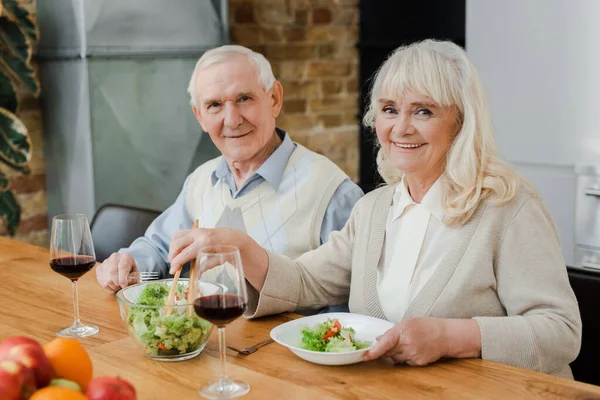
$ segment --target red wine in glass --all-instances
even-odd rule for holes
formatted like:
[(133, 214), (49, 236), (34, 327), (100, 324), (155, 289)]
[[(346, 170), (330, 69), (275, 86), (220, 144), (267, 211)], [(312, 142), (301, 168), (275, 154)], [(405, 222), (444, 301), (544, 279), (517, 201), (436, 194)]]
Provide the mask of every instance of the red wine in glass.
[(198, 316), (211, 322), (218, 327), (221, 374), (217, 381), (203, 383), (198, 391), (201, 396), (211, 399), (232, 399), (244, 395), (250, 391), (250, 387), (247, 383), (230, 379), (226, 372), (226, 348), (225, 331), (228, 324), (243, 314), (247, 307), (248, 298), (241, 257), (239, 249), (233, 246), (219, 245), (200, 249), (197, 254), (195, 280), (189, 283), (198, 287), (203, 282), (207, 288), (216, 288), (203, 294), (198, 290), (199, 296), (194, 301), (194, 310)]
[(52, 259), (50, 262), (51, 269), (56, 272), (64, 276), (72, 281), (76, 281), (87, 272), (92, 269), (96, 262), (94, 257), (88, 256), (76, 256), (72, 257), (63, 257)]
[(49, 261), (51, 269), (61, 275), (71, 280), (74, 320), (71, 326), (60, 329), (56, 332), (58, 336), (72, 338), (81, 338), (97, 334), (99, 330), (98, 326), (83, 324), (79, 318), (78, 291), (77, 287), (79, 278), (92, 269), (95, 264), (96, 258), (88, 220), (86, 214), (62, 214), (54, 217), (52, 221), (52, 228), (50, 238), (50, 254)]
[(247, 305), (240, 296), (227, 294), (216, 294), (214, 295), (206, 296), (197, 298), (194, 302), (194, 307), (196, 314), (202, 318), (207, 320), (219, 327), (223, 327), (243, 314), (247, 307)]

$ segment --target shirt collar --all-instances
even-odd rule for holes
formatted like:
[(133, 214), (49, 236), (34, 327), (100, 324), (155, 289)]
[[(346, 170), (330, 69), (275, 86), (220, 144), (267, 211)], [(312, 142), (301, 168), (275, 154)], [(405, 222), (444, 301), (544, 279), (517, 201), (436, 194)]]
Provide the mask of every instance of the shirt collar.
[[(423, 198), (421, 202), (421, 205), (441, 222), (443, 221), (444, 214), (443, 205), (443, 200), (442, 183), (439, 177)], [(408, 206), (416, 204), (409, 193), (403, 177), (401, 181), (396, 187), (393, 200), (394, 202), (393, 220), (400, 218)]]
[[(276, 132), (283, 141), (280, 145), (258, 169), (253, 173), (259, 175), (271, 185), (276, 192), (281, 182), (285, 168), (296, 146), (289, 136), (286, 131), (276, 128)], [(211, 181), (214, 187), (218, 180), (225, 178), (231, 171), (225, 159), (222, 157), (211, 176)]]

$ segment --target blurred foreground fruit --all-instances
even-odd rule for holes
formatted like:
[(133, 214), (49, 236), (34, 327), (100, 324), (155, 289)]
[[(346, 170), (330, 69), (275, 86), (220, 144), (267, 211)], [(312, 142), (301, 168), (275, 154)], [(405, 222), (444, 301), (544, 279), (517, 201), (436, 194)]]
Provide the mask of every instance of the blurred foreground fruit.
[(85, 393), (89, 400), (136, 400), (136, 392), (134, 387), (127, 381), (119, 377), (114, 377), (104, 376), (93, 379), (89, 384)]
[(76, 339), (58, 338), (54, 339), (43, 347), (35, 340), (24, 337), (12, 337), (0, 342), (0, 400), (136, 400), (136, 392), (134, 387), (127, 381), (119, 377), (99, 377), (92, 380), (93, 369), (91, 359), (82, 345)]
[(9, 360), (0, 361), (0, 400), (17, 400), (28, 399), (29, 397), (36, 389), (34, 376), (32, 370), (15, 361)]
[(80, 386), (75, 382), (65, 379), (54, 379), (50, 382), (50, 386), (60, 386), (72, 389), (78, 391), (82, 391)]
[(86, 396), (82, 393), (68, 388), (57, 386), (49, 386), (35, 392), (30, 398), (29, 400), (87, 400)]
[(93, 370), (91, 359), (84, 348), (76, 339), (62, 338), (57, 338), (46, 344), (43, 348), (54, 370), (56, 377), (66, 379), (75, 382), (84, 390), (92, 378)]
[(25, 337), (10, 337), (0, 342), (0, 360), (11, 360), (16, 361), (31, 369), (35, 379), (37, 388), (43, 387), (48, 385), (52, 377), (53, 373), (52, 366), (41, 345), (35, 340)]

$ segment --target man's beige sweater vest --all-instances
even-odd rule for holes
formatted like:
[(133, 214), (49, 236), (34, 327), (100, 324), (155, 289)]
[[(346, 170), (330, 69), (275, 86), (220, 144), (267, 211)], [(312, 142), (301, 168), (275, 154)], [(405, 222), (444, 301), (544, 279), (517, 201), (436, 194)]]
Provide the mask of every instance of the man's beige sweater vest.
[(324, 216), (331, 199), (338, 187), (347, 177), (343, 171), (327, 158), (311, 151), (298, 144), (285, 168), (281, 182), (277, 192), (266, 180), (246, 195), (233, 199), (228, 185), (220, 180), (213, 186), (210, 176), (222, 157), (207, 162), (195, 170), (189, 179), (186, 201), (186, 207), (192, 220), (198, 219), (200, 228), (228, 227), (240, 229), (248, 234), (263, 247), (278, 254), (284, 254), (294, 258), (320, 245), (320, 233)]

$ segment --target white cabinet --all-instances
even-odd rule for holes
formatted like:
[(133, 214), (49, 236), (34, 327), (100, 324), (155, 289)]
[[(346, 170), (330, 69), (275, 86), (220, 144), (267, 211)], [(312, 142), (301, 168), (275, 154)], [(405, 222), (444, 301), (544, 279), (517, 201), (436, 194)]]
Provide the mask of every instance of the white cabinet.
[(576, 165), (600, 165), (600, 46), (600, 0), (467, 0), (466, 49), (479, 71), (491, 103), (498, 147), (504, 158), (515, 165), (518, 171), (532, 181), (540, 191), (556, 221), (561, 235), (562, 247), (567, 264), (575, 265), (575, 244), (581, 241), (600, 247), (599, 237), (580, 229), (581, 220), (576, 218), (576, 200), (580, 195), (576, 188), (579, 183)]

